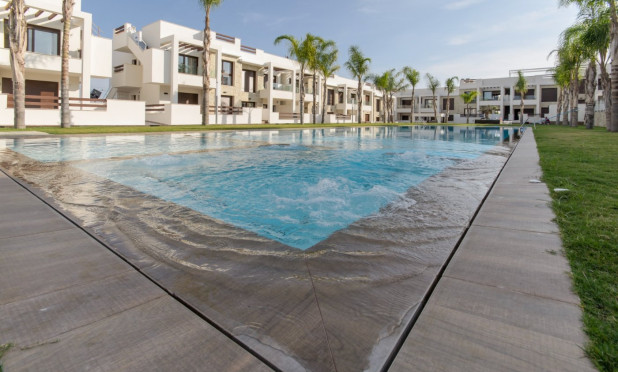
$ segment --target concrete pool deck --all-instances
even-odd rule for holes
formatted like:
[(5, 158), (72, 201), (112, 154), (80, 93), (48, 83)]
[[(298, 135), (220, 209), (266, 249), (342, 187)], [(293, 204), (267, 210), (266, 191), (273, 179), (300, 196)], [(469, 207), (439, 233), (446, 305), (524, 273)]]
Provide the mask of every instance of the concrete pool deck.
[[(268, 366), (194, 313), (83, 231), (5, 175), (0, 173), (0, 320), (0, 344), (11, 343), (17, 345), (1, 360), (6, 370), (118, 370), (200, 370), (207, 366), (211, 370), (269, 370)], [(594, 370), (582, 351), (585, 338), (581, 328), (579, 300), (570, 290), (569, 268), (561, 252), (561, 243), (548, 203), (550, 199), (545, 184), (530, 184), (528, 180), (540, 177), (536, 147), (533, 135), (524, 136), (503, 171), (394, 361), (390, 370), (578, 370)]]

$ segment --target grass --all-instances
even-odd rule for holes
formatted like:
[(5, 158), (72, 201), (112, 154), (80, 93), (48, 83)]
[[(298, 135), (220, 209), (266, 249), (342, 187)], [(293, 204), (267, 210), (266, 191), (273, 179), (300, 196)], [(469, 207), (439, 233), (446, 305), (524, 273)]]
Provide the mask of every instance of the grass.
[[(9, 351), (13, 346), (11, 343), (7, 344), (0, 345), (0, 360), (1, 360), (5, 353)], [(3, 370), (1, 362), (0, 365), (0, 372), (4, 371)]]
[[(618, 133), (609, 133), (604, 129), (587, 130), (582, 128), (556, 127), (539, 127), (535, 132), (545, 181), (551, 190), (556, 220), (560, 228), (567, 257), (572, 268), (574, 287), (582, 302), (584, 327), (591, 341), (586, 346), (586, 353), (601, 371), (618, 371)], [(554, 192), (553, 188), (567, 188), (568, 192)]]
[[(83, 134), (104, 134), (127, 133), (145, 133), (168, 132), (204, 131), (237, 130), (276, 129), (312, 129), (321, 128), (383, 126), (407, 126), (411, 125), (410, 123), (392, 124), (373, 123), (369, 124), (354, 124), (283, 124), (219, 125), (210, 125), (206, 126), (196, 125), (160, 126), (87, 126), (66, 128), (54, 127), (39, 127), (33, 126), (26, 129), (28, 131), (38, 131), (56, 135)], [(461, 126), (494, 126), (496, 125), (476, 124), (447, 124), (450, 126), (454, 125)], [(0, 127), (0, 133), (24, 131), (11, 128), (4, 128)], [(445, 124), (432, 124), (428, 123), (422, 125), (447, 125)]]

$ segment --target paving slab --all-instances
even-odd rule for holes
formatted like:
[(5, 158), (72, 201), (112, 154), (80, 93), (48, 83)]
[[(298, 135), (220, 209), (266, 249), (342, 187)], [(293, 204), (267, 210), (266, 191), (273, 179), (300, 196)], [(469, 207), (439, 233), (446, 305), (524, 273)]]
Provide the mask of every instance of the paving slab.
[(271, 369), (252, 354), (183, 305), (89, 235), (0, 172), (0, 273), (0, 344), (15, 344), (2, 359), (3, 371), (82, 371), (87, 370), (106, 371), (129, 370), (133, 371), (194, 370), (265, 371)]
[(393, 371), (595, 371), (583, 350), (587, 339), (582, 329), (580, 301), (571, 289), (570, 268), (564, 255), (558, 228), (552, 221), (554, 216), (549, 204), (549, 193), (545, 184), (528, 182), (533, 178), (538, 179), (542, 176), (533, 133), (530, 129), (521, 140), (466, 234), (428, 301), (391, 365)]

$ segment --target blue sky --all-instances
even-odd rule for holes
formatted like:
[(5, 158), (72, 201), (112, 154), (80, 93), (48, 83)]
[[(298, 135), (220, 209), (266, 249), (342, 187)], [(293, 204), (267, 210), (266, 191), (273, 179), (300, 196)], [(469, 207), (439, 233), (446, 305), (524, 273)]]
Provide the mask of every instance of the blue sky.
[[(359, 45), (362, 51), (372, 59), (371, 68), (373, 73), (380, 73), (391, 68), (399, 69), (407, 65), (417, 69), (422, 73), (430, 72), (442, 81), (451, 76), (466, 78), (508, 77), (508, 71), (513, 69), (545, 67), (553, 65), (553, 59), (548, 60), (547, 55), (556, 45), (560, 32), (576, 21), (576, 8), (558, 8), (558, 0), (316, 0), (307, 1), (287, 0), (225, 0), (211, 13), (213, 30), (242, 39), (243, 43), (275, 54), (286, 55), (286, 47), (273, 45), (273, 40), (279, 35), (290, 34), (300, 38), (308, 32), (336, 41), (340, 51), (340, 63), (342, 67), (350, 45)], [(111, 37), (113, 29), (129, 21), (139, 28), (160, 19), (199, 29), (203, 28), (204, 14), (197, 0), (110, 0), (104, 1), (82, 0), (82, 9), (93, 14), (93, 22), (103, 30), (103, 36)], [(339, 75), (350, 76), (343, 67)]]

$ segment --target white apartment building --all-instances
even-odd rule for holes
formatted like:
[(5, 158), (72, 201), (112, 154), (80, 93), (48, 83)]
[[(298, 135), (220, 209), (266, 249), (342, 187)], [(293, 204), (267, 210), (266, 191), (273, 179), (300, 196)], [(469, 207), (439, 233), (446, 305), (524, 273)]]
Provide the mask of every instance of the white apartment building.
[[(510, 77), (482, 79), (462, 79), (458, 88), (450, 96), (450, 109), (448, 122), (465, 123), (468, 113), (472, 124), (475, 119), (482, 118), (497, 120), (504, 122), (518, 122), (521, 109), (521, 96), (515, 92), (514, 87), (518, 80), (516, 71), (510, 71)], [(528, 84), (528, 91), (524, 98), (524, 119), (530, 122), (537, 122), (546, 117), (553, 121), (556, 120), (559, 90), (549, 69), (531, 69), (523, 70)], [(435, 122), (433, 106), (433, 96), (431, 91), (427, 89), (416, 89), (414, 122)], [(396, 121), (403, 122), (408, 122), (411, 114), (411, 88), (398, 94), (396, 102)], [(440, 122), (445, 122), (447, 91), (441, 87), (436, 93), (437, 110)], [(470, 105), (470, 113), (459, 94), (471, 91), (477, 91), (477, 99)], [(584, 120), (585, 108), (583, 85), (580, 91), (578, 110), (578, 118), (580, 122)], [(603, 110), (602, 90), (597, 90), (597, 110)]]
[[(300, 123), (300, 84), (304, 84), (305, 92), (304, 106), (305, 122), (313, 122), (312, 110), (314, 99), (318, 102), (317, 122), (321, 120), (322, 98), (326, 95), (327, 111), (324, 121), (328, 123), (356, 122), (359, 114), (356, 102), (359, 98), (363, 100), (361, 118), (365, 123), (379, 120), (382, 107), (381, 94), (369, 84), (363, 84), (363, 91), (359, 94), (356, 81), (338, 76), (327, 78), (327, 88), (324, 93), (322, 76), (317, 75), (315, 90), (312, 71), (306, 71), (302, 83), (299, 64), (291, 59), (267, 53), (262, 50), (243, 45), (241, 39), (213, 32), (211, 36), (211, 61), (210, 122), (222, 124), (251, 123)], [(157, 21), (138, 30), (128, 22), (115, 29), (113, 40), (113, 76), (108, 97), (142, 101), (146, 103), (146, 118), (148, 122), (168, 125), (201, 123), (200, 103), (202, 98), (202, 73), (203, 31), (163, 21)]]
[[(91, 85), (92, 78), (112, 78), (112, 40), (92, 35), (93, 26), (92, 15), (81, 10), (81, 0), (75, 0), (70, 34), (69, 87), (71, 100), (72, 122), (79, 125), (107, 124), (111, 125), (144, 123), (144, 113), (135, 112), (136, 104), (119, 101), (90, 101)], [(59, 100), (61, 74), (62, 0), (26, 0), (27, 36), (28, 40), (25, 58), (26, 98), (26, 125), (60, 125)], [(2, 80), (2, 93), (0, 97), (0, 125), (9, 126), (13, 125), (12, 78), (8, 31), (9, 1), (3, 0), (0, 4), (1, 33), (2, 47), (0, 51), (0, 76)]]

